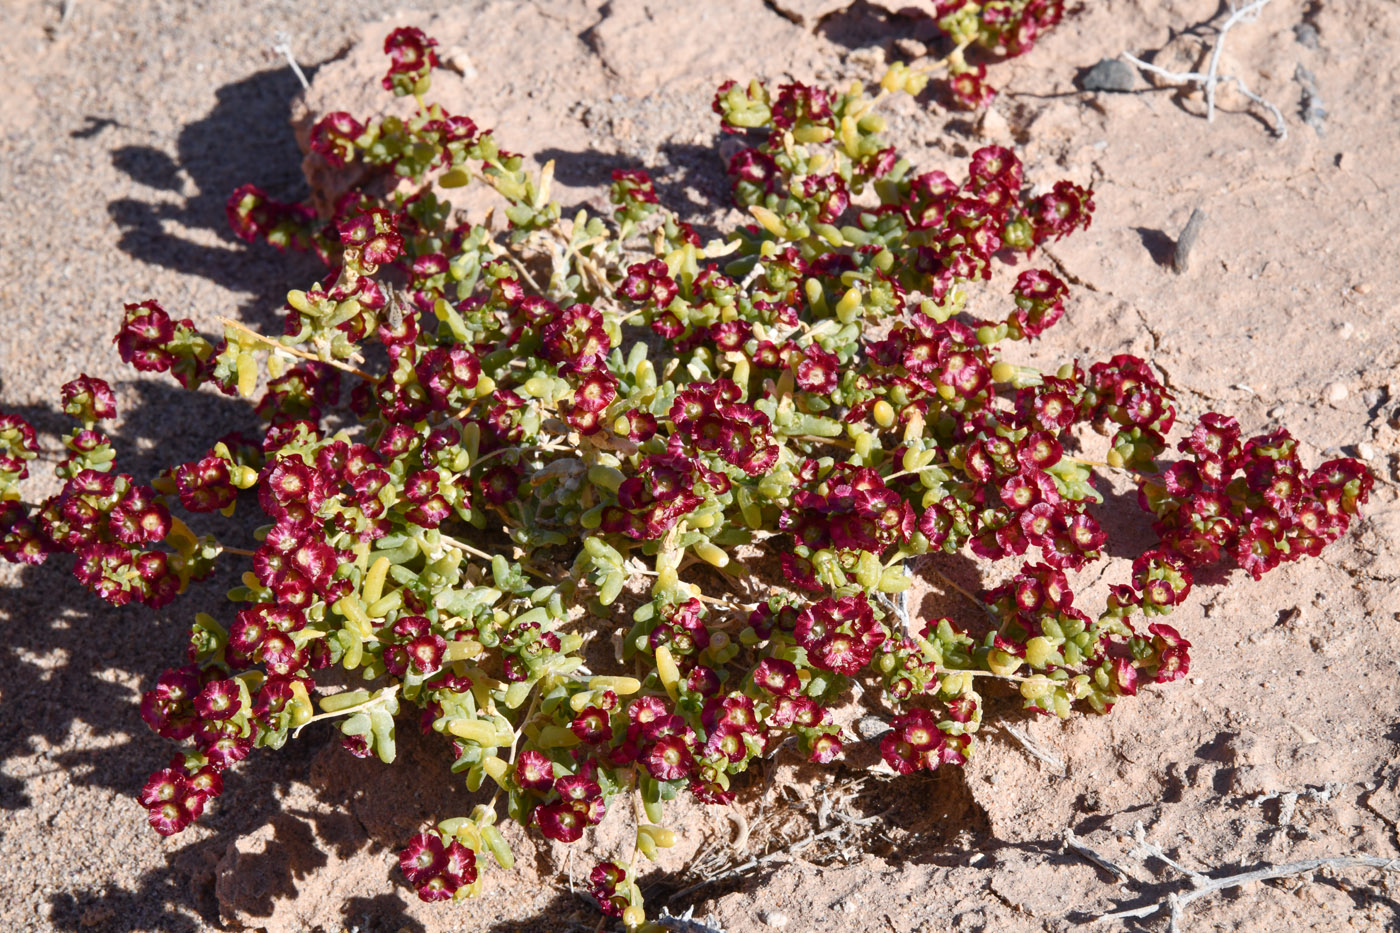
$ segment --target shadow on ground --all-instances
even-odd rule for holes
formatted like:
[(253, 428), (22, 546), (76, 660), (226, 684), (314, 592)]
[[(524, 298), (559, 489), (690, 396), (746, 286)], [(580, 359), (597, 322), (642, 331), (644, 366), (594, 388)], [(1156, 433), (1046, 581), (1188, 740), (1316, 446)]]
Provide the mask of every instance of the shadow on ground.
[[(649, 168), (638, 159), (620, 154), (554, 149), (541, 150), (535, 158), (542, 164), (552, 159), (556, 162), (555, 178), (571, 187), (608, 187), (614, 170), (646, 169), (653, 180), (660, 204), (680, 216), (712, 216), (715, 208), (731, 204), (731, 186), (722, 160), (714, 146), (668, 143), (660, 147), (658, 164), (665, 168)], [(700, 224), (694, 227), (703, 240), (720, 237), (720, 230), (712, 225)], [(582, 205), (564, 206), (563, 216), (572, 216)]]
[[(243, 321), (259, 328), (274, 324), (286, 292), (324, 274), (322, 264), (309, 255), (280, 256), (270, 248), (247, 248), (230, 232), (225, 211), (228, 196), (243, 183), (255, 183), (276, 200), (299, 201), (309, 194), (290, 122), (291, 102), (299, 89), (295, 78), (286, 68), (260, 72), (218, 90), (216, 105), (205, 117), (181, 129), (174, 154), (148, 145), (123, 145), (111, 151), (112, 164), (149, 192), (145, 197), (122, 197), (109, 203), (108, 212), (121, 233), (118, 249), (140, 262), (203, 278), (248, 298), (243, 305)], [(89, 126), (74, 134), (99, 135), (104, 121), (89, 117)], [(185, 316), (169, 295), (171, 310)]]

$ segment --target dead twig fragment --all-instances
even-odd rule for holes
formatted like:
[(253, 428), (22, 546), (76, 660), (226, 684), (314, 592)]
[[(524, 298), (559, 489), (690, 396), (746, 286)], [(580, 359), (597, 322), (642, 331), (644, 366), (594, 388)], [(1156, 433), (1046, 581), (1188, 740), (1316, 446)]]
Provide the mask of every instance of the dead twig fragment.
[(290, 35), (284, 31), (275, 36), (276, 42), (272, 48), (274, 52), (283, 56), (305, 90), (309, 90), (309, 82), (304, 73), (296, 61), (292, 53)]
[(1229, 30), (1239, 23), (1256, 20), (1262, 11), (1273, 0), (1255, 0), (1241, 8), (1236, 8), (1234, 0), (1230, 0), (1232, 13), (1221, 27), (1214, 46), (1208, 68), (1205, 86), (1207, 101), (1207, 121), (1213, 123), (1215, 94), (1219, 80), (1218, 72), (1219, 62)]
[(1035, 744), (1026, 733), (1011, 725), (1002, 725), (1000, 728), (1018, 742), (1030, 755), (1049, 766), (1059, 776), (1065, 776), (1067, 772), (1067, 767), (1065, 762)]
[(1062, 834), (1062, 840), (1064, 847), (1072, 850), (1092, 863), (1113, 875), (1120, 881), (1129, 880), (1130, 876), (1124, 869), (1081, 841), (1070, 827), (1066, 827)]
[(1155, 857), (1186, 875), (1193, 885), (1193, 890), (1169, 894), (1162, 900), (1142, 906), (1105, 914), (1093, 920), (1094, 924), (1118, 920), (1134, 919), (1152, 916), (1165, 909), (1169, 912), (1168, 933), (1181, 933), (1185, 909), (1192, 903), (1215, 893), (1258, 881), (1265, 881), (1309, 873), (1326, 868), (1342, 869), (1369, 868), (1385, 871), (1400, 871), (1400, 859), (1360, 855), (1317, 858), (1277, 865), (1269, 865), (1216, 878), (1185, 868), (1166, 856), (1158, 846), (1147, 841), (1140, 821), (1135, 828), (1135, 838), (1139, 845), (1130, 854), (1140, 858), (1147, 856)]
[(1251, 90), (1238, 75), (1219, 75), (1219, 64), (1228, 31), (1240, 23), (1253, 21), (1272, 0), (1256, 0), (1242, 7), (1236, 5), (1235, 0), (1229, 0), (1230, 15), (1219, 29), (1206, 72), (1171, 72), (1159, 66), (1145, 62), (1126, 52), (1122, 53), (1123, 58), (1145, 71), (1159, 75), (1172, 81), (1199, 84), (1204, 90), (1207, 103), (1207, 121), (1213, 123), (1216, 91), (1222, 84), (1233, 83), (1243, 96), (1267, 109), (1274, 118), (1273, 132), (1280, 140), (1287, 139), (1288, 132), (1281, 110), (1271, 102)]
[(1208, 215), (1198, 207), (1193, 210), (1187, 223), (1175, 243), (1172, 258), (1172, 268), (1175, 273), (1182, 274), (1188, 270), (1190, 254)]
[(1182, 865), (1171, 858), (1158, 846), (1147, 839), (1143, 822), (1137, 821), (1134, 827), (1134, 839), (1137, 845), (1134, 849), (1130, 851), (1129, 855), (1143, 860), (1150, 857), (1157, 859), (1188, 878), (1194, 886), (1199, 887), (1211, 880), (1201, 873)]

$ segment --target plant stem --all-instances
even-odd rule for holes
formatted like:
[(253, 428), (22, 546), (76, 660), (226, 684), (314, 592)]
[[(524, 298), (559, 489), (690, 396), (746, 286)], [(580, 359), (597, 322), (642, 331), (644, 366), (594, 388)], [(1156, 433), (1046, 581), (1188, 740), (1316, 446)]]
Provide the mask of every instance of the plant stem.
[(979, 677), (1021, 682), (1031, 680), (1029, 676), (1010, 674), (999, 674), (989, 671), (965, 669), (951, 669), (940, 667), (935, 667), (935, 673), (942, 675), (967, 675), (973, 677)]
[(283, 344), (271, 338), (265, 336), (240, 323), (229, 318), (220, 316), (219, 320), (226, 325), (244, 333), (275, 350), (310, 361), (327, 364), (358, 376), (369, 382), (377, 381), (375, 377), (353, 366), (335, 359), (323, 359), (313, 354)]
[(294, 729), (292, 734), (295, 739), (305, 727), (315, 722), (350, 715), (380, 706), (398, 693), (400, 685), (396, 684), (379, 692), (360, 703), (344, 709), (321, 713), (313, 716)]

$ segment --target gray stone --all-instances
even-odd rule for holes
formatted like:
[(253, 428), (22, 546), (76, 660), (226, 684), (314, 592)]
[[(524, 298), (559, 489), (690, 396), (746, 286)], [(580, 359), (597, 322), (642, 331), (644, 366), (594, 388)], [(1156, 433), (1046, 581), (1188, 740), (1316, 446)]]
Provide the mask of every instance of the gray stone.
[(1118, 59), (1105, 58), (1091, 68), (1083, 78), (1082, 87), (1087, 91), (1131, 92), (1136, 86), (1136, 70), (1129, 64)]

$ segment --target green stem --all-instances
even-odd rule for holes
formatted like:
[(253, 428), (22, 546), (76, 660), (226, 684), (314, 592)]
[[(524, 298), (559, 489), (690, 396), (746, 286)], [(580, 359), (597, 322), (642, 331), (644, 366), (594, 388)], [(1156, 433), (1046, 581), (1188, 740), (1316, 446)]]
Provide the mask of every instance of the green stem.
[(398, 693), (400, 685), (396, 684), (377, 693), (361, 703), (339, 710), (317, 714), (313, 716), (295, 728), (292, 734), (294, 738), (298, 737), (303, 729), (314, 722), (351, 715), (381, 706)]

